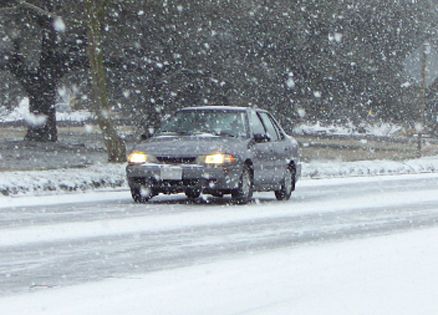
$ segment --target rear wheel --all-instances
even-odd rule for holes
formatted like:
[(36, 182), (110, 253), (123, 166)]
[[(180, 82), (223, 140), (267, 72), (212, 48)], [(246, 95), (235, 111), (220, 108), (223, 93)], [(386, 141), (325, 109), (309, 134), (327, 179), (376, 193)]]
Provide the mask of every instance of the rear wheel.
[(252, 198), (253, 192), (253, 178), (251, 170), (248, 165), (245, 165), (244, 167), (240, 178), (239, 187), (233, 191), (232, 192), (232, 200), (236, 203), (241, 204), (245, 204), (249, 202)]
[(278, 201), (279, 200), (289, 200), (293, 191), (295, 183), (295, 177), (290, 168), (288, 167), (283, 180), (280, 190), (275, 191), (275, 195)]
[(212, 193), (212, 196), (219, 198), (221, 198), (225, 195), (224, 194), (223, 192), (214, 192), (216, 193)]
[(137, 203), (145, 203), (155, 195), (154, 191), (152, 186), (148, 184), (141, 184), (143, 185), (130, 187), (131, 193), (133, 200)]

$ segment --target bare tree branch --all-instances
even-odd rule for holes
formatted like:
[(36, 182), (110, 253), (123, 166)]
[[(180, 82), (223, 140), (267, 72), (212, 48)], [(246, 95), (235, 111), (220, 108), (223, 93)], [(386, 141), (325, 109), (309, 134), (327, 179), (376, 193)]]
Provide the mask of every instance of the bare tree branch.
[(17, 8), (17, 6), (13, 6), (15, 7), (1, 7), (0, 10), (0, 14), (5, 13), (7, 13), (15, 11)]
[(21, 0), (19, 1), (18, 2), (18, 7), (22, 7), (34, 12), (42, 16), (45, 16), (51, 18), (53, 17), (53, 14), (42, 8), (33, 4), (29, 3), (26, 1)]
[(13, 6), (10, 6), (0, 7), (0, 13), (7, 13), (15, 11), (18, 9), (23, 8), (38, 14), (38, 15), (48, 17), (50, 18), (54, 17), (52, 13), (38, 6), (23, 0), (17, 0)]

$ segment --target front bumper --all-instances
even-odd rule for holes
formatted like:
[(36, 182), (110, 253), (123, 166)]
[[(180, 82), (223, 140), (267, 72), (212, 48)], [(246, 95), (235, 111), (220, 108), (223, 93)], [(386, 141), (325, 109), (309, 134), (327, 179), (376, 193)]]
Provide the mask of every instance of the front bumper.
[[(188, 189), (198, 189), (206, 193), (219, 191), (228, 192), (238, 187), (242, 168), (239, 164), (228, 166), (207, 166), (195, 164), (180, 164), (176, 165), (162, 164), (141, 164), (139, 165), (128, 165), (126, 169), (129, 186), (133, 188), (138, 187), (146, 183), (151, 185), (155, 192), (172, 193), (184, 192)], [(176, 180), (162, 179), (162, 168), (177, 167), (182, 169), (182, 178)]]

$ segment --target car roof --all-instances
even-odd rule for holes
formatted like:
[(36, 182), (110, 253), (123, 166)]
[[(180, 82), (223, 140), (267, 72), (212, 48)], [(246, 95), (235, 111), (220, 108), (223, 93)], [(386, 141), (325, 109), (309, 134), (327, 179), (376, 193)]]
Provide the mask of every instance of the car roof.
[(196, 106), (183, 108), (178, 111), (184, 111), (189, 110), (187, 111), (196, 110), (216, 110), (235, 111), (245, 111), (251, 108), (249, 107), (233, 106), (229, 106), (218, 105), (214, 106)]

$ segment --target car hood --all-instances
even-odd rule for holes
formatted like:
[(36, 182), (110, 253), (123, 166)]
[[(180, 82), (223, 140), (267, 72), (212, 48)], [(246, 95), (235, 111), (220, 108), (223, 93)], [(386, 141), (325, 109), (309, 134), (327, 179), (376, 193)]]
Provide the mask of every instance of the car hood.
[(248, 139), (242, 139), (227, 137), (217, 137), (213, 136), (209, 137), (201, 136), (187, 136), (181, 137), (159, 136), (148, 139), (148, 140), (137, 145), (134, 150), (142, 151), (155, 156), (184, 157), (192, 157), (215, 152), (233, 153), (236, 154), (248, 146)]

